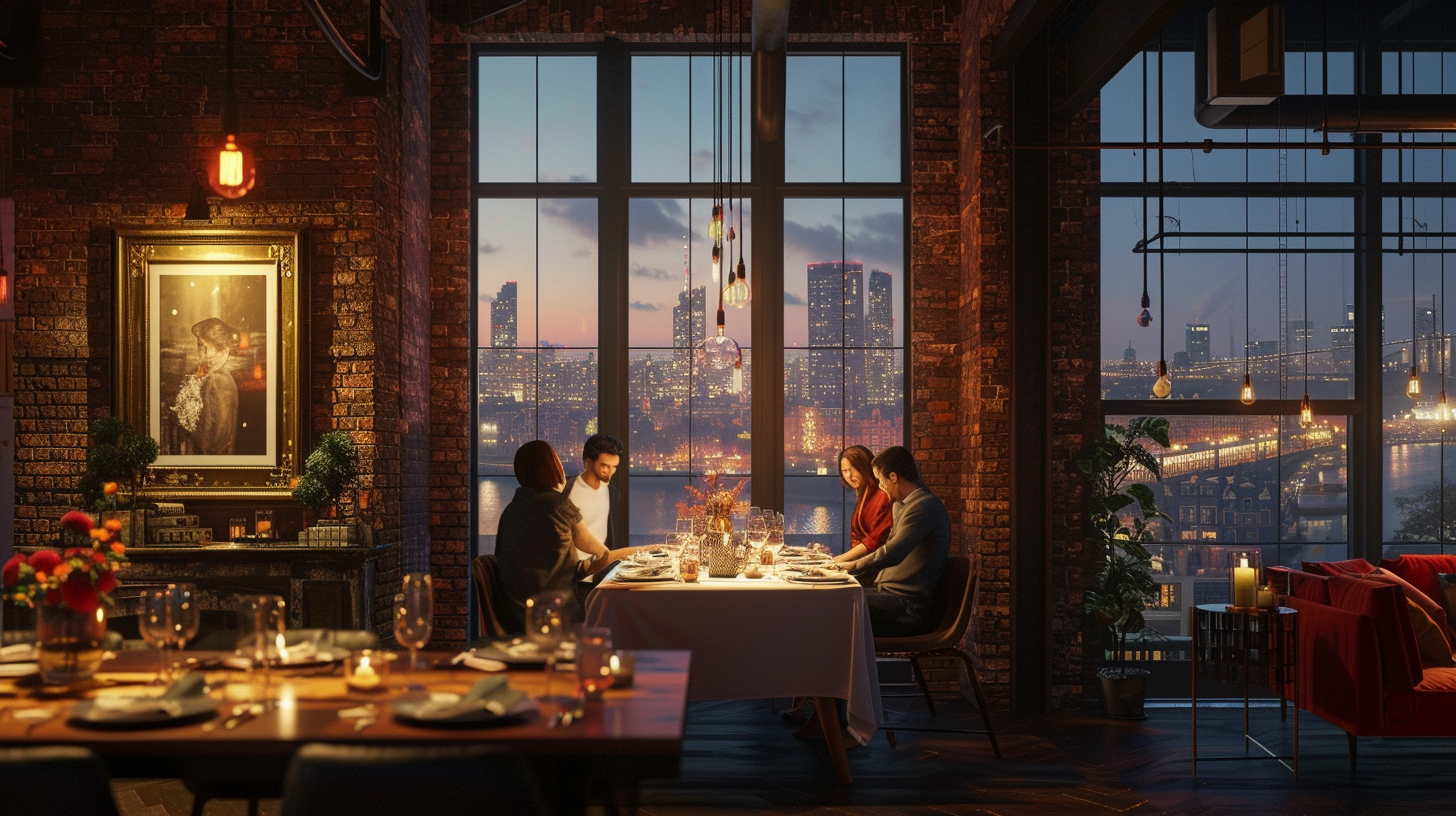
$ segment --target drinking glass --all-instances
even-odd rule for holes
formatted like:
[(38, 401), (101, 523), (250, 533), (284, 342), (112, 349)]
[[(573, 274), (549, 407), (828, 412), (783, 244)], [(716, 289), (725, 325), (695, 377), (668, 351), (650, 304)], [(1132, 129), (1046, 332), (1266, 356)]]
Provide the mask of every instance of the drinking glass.
[(546, 658), (546, 673), (545, 686), (540, 700), (550, 702), (554, 701), (551, 691), (552, 677), (555, 671), (556, 653), (564, 638), (569, 625), (567, 596), (561, 592), (544, 592), (529, 597), (526, 602), (526, 636)]
[(610, 659), (614, 653), (610, 629), (603, 627), (583, 628), (578, 639), (575, 659), (580, 693), (584, 700), (593, 701), (602, 699), (603, 692), (611, 686), (613, 678)]
[(173, 642), (173, 630), (170, 619), (169, 594), (167, 587), (157, 587), (145, 590), (141, 598), (141, 614), (139, 620), (139, 631), (146, 643), (157, 649), (158, 659), (158, 671), (151, 685), (165, 685), (169, 666), (166, 656), (166, 647)]
[(432, 631), (433, 607), (432, 578), (429, 573), (411, 573), (404, 576), (400, 594), (395, 595), (394, 608), (394, 630), (396, 641), (409, 649), (408, 671), (414, 672), (416, 668), (418, 651), (429, 642)]
[(185, 649), (187, 643), (196, 636), (200, 625), (200, 614), (196, 587), (191, 584), (170, 584), (167, 589), (167, 606), (169, 619), (172, 629), (172, 639), (179, 651)]
[(281, 653), (285, 643), (286, 619), (286, 602), (282, 597), (273, 595), (251, 595), (239, 597), (239, 620), (241, 636), (238, 642), (238, 653), (249, 659), (252, 672), (250, 685), (257, 685), (261, 679), (261, 688), (258, 701), (270, 705), (271, 664)]
[(781, 546), (785, 543), (784, 538), (785, 522), (783, 514), (772, 511), (767, 511), (772, 514), (772, 519), (767, 520), (769, 531), (767, 542), (767, 546)]

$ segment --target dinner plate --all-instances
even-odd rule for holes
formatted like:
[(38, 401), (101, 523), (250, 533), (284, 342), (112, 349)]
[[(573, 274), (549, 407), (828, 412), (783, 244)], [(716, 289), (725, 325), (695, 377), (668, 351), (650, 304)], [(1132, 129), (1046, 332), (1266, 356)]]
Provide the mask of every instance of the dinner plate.
[(29, 676), (38, 673), (38, 663), (34, 662), (11, 662), (7, 663), (0, 663), (0, 678), (16, 678)]
[(446, 695), (423, 693), (400, 697), (390, 703), (394, 718), (398, 721), (417, 726), (437, 728), (474, 728), (507, 725), (522, 722), (537, 715), (536, 702), (528, 696), (499, 715), (483, 707), (470, 709), (450, 717), (418, 716), (423, 707), (432, 703), (441, 703), (443, 697), (458, 697), (458, 695)]
[(512, 666), (544, 666), (548, 656), (533, 644), (528, 641), (518, 639), (514, 641), (493, 643), (487, 646), (478, 647), (471, 650), (472, 656), (497, 661)]
[(178, 709), (175, 715), (158, 708), (126, 713), (105, 711), (95, 699), (77, 702), (72, 708), (68, 720), (69, 724), (79, 727), (98, 729), (135, 729), (179, 726), (211, 718), (216, 712), (218, 702), (205, 695), (198, 695), (177, 700)]
[(641, 583), (664, 582), (676, 580), (676, 576), (670, 572), (664, 574), (642, 575), (624, 574), (619, 572), (615, 577), (615, 581), (631, 583)]

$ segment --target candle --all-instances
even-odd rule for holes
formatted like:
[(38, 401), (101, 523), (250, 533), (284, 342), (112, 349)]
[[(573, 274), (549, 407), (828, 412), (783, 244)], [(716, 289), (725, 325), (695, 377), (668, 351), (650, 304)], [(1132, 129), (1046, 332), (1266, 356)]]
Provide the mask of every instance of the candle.
[(1240, 566), (1233, 567), (1233, 593), (1232, 606), (1239, 608), (1253, 608), (1257, 601), (1256, 589), (1257, 583), (1256, 570), (1248, 565), (1248, 559), (1240, 559)]
[(381, 682), (380, 676), (372, 665), (368, 655), (362, 655), (349, 679), (348, 684), (355, 689), (368, 691), (377, 688)]
[(1257, 594), (1257, 606), (1262, 609), (1271, 609), (1275, 607), (1274, 596), (1272, 589), (1266, 585), (1258, 587)]

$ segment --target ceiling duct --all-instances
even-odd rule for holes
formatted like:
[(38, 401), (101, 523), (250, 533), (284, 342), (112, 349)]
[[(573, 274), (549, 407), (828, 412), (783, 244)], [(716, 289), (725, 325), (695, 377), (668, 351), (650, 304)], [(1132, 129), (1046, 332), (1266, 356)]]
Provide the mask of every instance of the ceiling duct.
[(1225, 4), (1211, 8), (1204, 28), (1195, 39), (1195, 118), (1202, 127), (1224, 129), (1302, 129), (1341, 133), (1425, 132), (1456, 130), (1456, 96), (1431, 94), (1293, 95), (1283, 93), (1283, 8), (1277, 3)]
[(778, 142), (782, 137), (786, 90), (786, 50), (790, 0), (752, 0), (752, 72), (754, 87), (754, 121), (758, 136), (764, 142)]

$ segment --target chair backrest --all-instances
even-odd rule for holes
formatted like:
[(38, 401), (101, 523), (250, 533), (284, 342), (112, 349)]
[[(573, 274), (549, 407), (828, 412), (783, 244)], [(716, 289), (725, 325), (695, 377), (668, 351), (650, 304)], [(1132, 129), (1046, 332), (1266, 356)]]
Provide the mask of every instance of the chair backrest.
[(933, 602), (929, 618), (937, 623), (928, 635), (934, 636), (935, 644), (928, 648), (939, 648), (958, 645), (968, 630), (974, 614), (974, 601), (978, 578), (973, 569), (972, 559), (965, 556), (953, 556), (947, 559)]
[(69, 746), (48, 746), (31, 748), (0, 749), (0, 800), (4, 802), (4, 812), (32, 816), (69, 816), (76, 814), (114, 815), (118, 813), (105, 766), (99, 757), (88, 748)]
[(486, 554), (477, 557), (472, 563), (471, 574), (481, 618), (481, 635), (488, 637), (506, 637), (521, 634), (520, 630), (513, 633), (497, 611), (494, 601), (495, 594), (499, 591), (496, 560), (494, 554)]
[(392, 816), (403, 813), (424, 813), (433, 816), (459, 816), (465, 814), (546, 814), (541, 794), (525, 758), (495, 746), (433, 747), (375, 747), (314, 744), (303, 746), (290, 762), (284, 785), (281, 809), (282, 816), (311, 816), (324, 813), (347, 813), (353, 816)]

